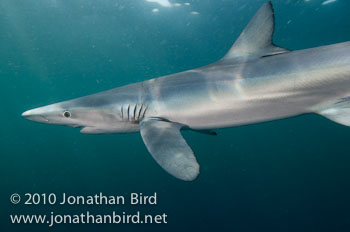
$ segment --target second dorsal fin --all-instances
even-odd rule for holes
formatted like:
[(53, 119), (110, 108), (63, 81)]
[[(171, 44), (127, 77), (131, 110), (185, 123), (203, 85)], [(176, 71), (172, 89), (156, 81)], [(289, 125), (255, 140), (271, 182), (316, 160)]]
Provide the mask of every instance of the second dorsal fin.
[(270, 0), (261, 7), (251, 20), (234, 44), (229, 51), (224, 57), (223, 59), (237, 58), (242, 57), (246, 57), (255, 58), (265, 56), (269, 56), (289, 52), (289, 50), (279, 47), (275, 46), (272, 41), (274, 30), (274, 14), (272, 4)]

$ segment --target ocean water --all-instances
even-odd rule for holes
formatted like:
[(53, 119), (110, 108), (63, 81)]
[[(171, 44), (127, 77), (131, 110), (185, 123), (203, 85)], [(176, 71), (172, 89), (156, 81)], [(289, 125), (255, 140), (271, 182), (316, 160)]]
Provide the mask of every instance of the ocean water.
[[(265, 0), (172, 0), (166, 1), (119, 0), (0, 0), (0, 79), (1, 85), (0, 176), (0, 231), (238, 231), (319, 231), (350, 231), (350, 129), (316, 115), (308, 115), (265, 123), (218, 130), (218, 137), (185, 131), (184, 136), (195, 152), (201, 167), (201, 174), (195, 182), (185, 182), (175, 179), (160, 168), (148, 153), (139, 134), (86, 135), (73, 128), (35, 123), (21, 118), (21, 113), (28, 109), (78, 97), (132, 83), (206, 65), (219, 59), (225, 54), (248, 22)], [(316, 0), (274, 0), (276, 24), (274, 42), (283, 47), (295, 50), (342, 42), (350, 40), (350, 2), (345, 0), (330, 1)], [(96, 214), (107, 214), (113, 211), (132, 214), (138, 211), (147, 214), (167, 214), (167, 224), (57, 224), (50, 228), (47, 224), (11, 224), (10, 215), (21, 214), (78, 214), (87, 211)], [(128, 195), (132, 193), (151, 195), (157, 192), (157, 205), (43, 205), (24, 205), (25, 193), (84, 195)], [(16, 192), (23, 198), (19, 204), (12, 204), (9, 197)]]

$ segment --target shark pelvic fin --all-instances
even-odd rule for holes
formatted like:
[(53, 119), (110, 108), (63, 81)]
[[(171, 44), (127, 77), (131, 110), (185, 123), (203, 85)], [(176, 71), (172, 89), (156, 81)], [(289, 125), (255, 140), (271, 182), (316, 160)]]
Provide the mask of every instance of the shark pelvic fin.
[(332, 107), (324, 109), (317, 113), (335, 122), (346, 126), (350, 126), (350, 97), (346, 97), (346, 98), (339, 99), (339, 101), (335, 103)]
[(170, 122), (155, 118), (151, 118), (147, 119), (143, 119), (140, 123), (140, 132), (143, 140), (148, 150), (159, 165), (169, 173), (177, 178), (187, 181), (193, 181), (199, 174), (199, 166), (193, 152), (182, 136), (180, 132), (182, 125), (177, 123)]
[(274, 14), (273, 7), (271, 1), (268, 1), (261, 7), (251, 20), (234, 44), (229, 51), (224, 57), (223, 59), (238, 58), (246, 57), (247, 58), (257, 58), (265, 56), (270, 56), (279, 54), (289, 52), (289, 50), (279, 47), (275, 46), (272, 41), (274, 30)]

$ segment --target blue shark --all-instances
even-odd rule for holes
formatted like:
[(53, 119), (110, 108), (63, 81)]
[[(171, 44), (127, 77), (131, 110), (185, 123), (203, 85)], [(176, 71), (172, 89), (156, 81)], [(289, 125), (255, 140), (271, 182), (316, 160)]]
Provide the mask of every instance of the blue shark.
[(303, 50), (293, 51), (277, 46), (273, 43), (274, 23), (274, 14), (272, 5), (269, 0), (256, 13), (225, 56), (216, 62), (206, 66), (132, 84), (72, 100), (60, 102), (26, 111), (21, 115), (27, 119), (43, 123), (63, 125), (81, 128), (81, 133), (120, 133), (139, 132), (149, 152), (161, 167), (176, 178), (187, 181), (195, 180), (201, 170), (194, 153), (180, 133), (184, 129), (214, 134), (213, 129), (231, 127), (275, 120), (311, 113), (319, 114), (339, 124), (350, 126), (350, 43), (347, 42)]

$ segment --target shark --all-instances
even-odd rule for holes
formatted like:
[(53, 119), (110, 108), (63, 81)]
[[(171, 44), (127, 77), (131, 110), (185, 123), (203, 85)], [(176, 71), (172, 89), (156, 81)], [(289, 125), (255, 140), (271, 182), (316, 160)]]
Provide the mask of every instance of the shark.
[(350, 42), (346, 42), (302, 50), (292, 51), (273, 44), (274, 24), (274, 13), (271, 1), (267, 1), (256, 13), (224, 57), (212, 64), (186, 71), (139, 82), (90, 95), (25, 111), (22, 115), (26, 119), (42, 123), (63, 125), (81, 128), (81, 133), (98, 134), (139, 132), (150, 154), (163, 169), (176, 178), (186, 181), (196, 180), (200, 172), (200, 166), (192, 150), (181, 134), (181, 130), (191, 130), (208, 134), (215, 134), (215, 129), (258, 123), (313, 113), (318, 114), (345, 126), (350, 126)]

